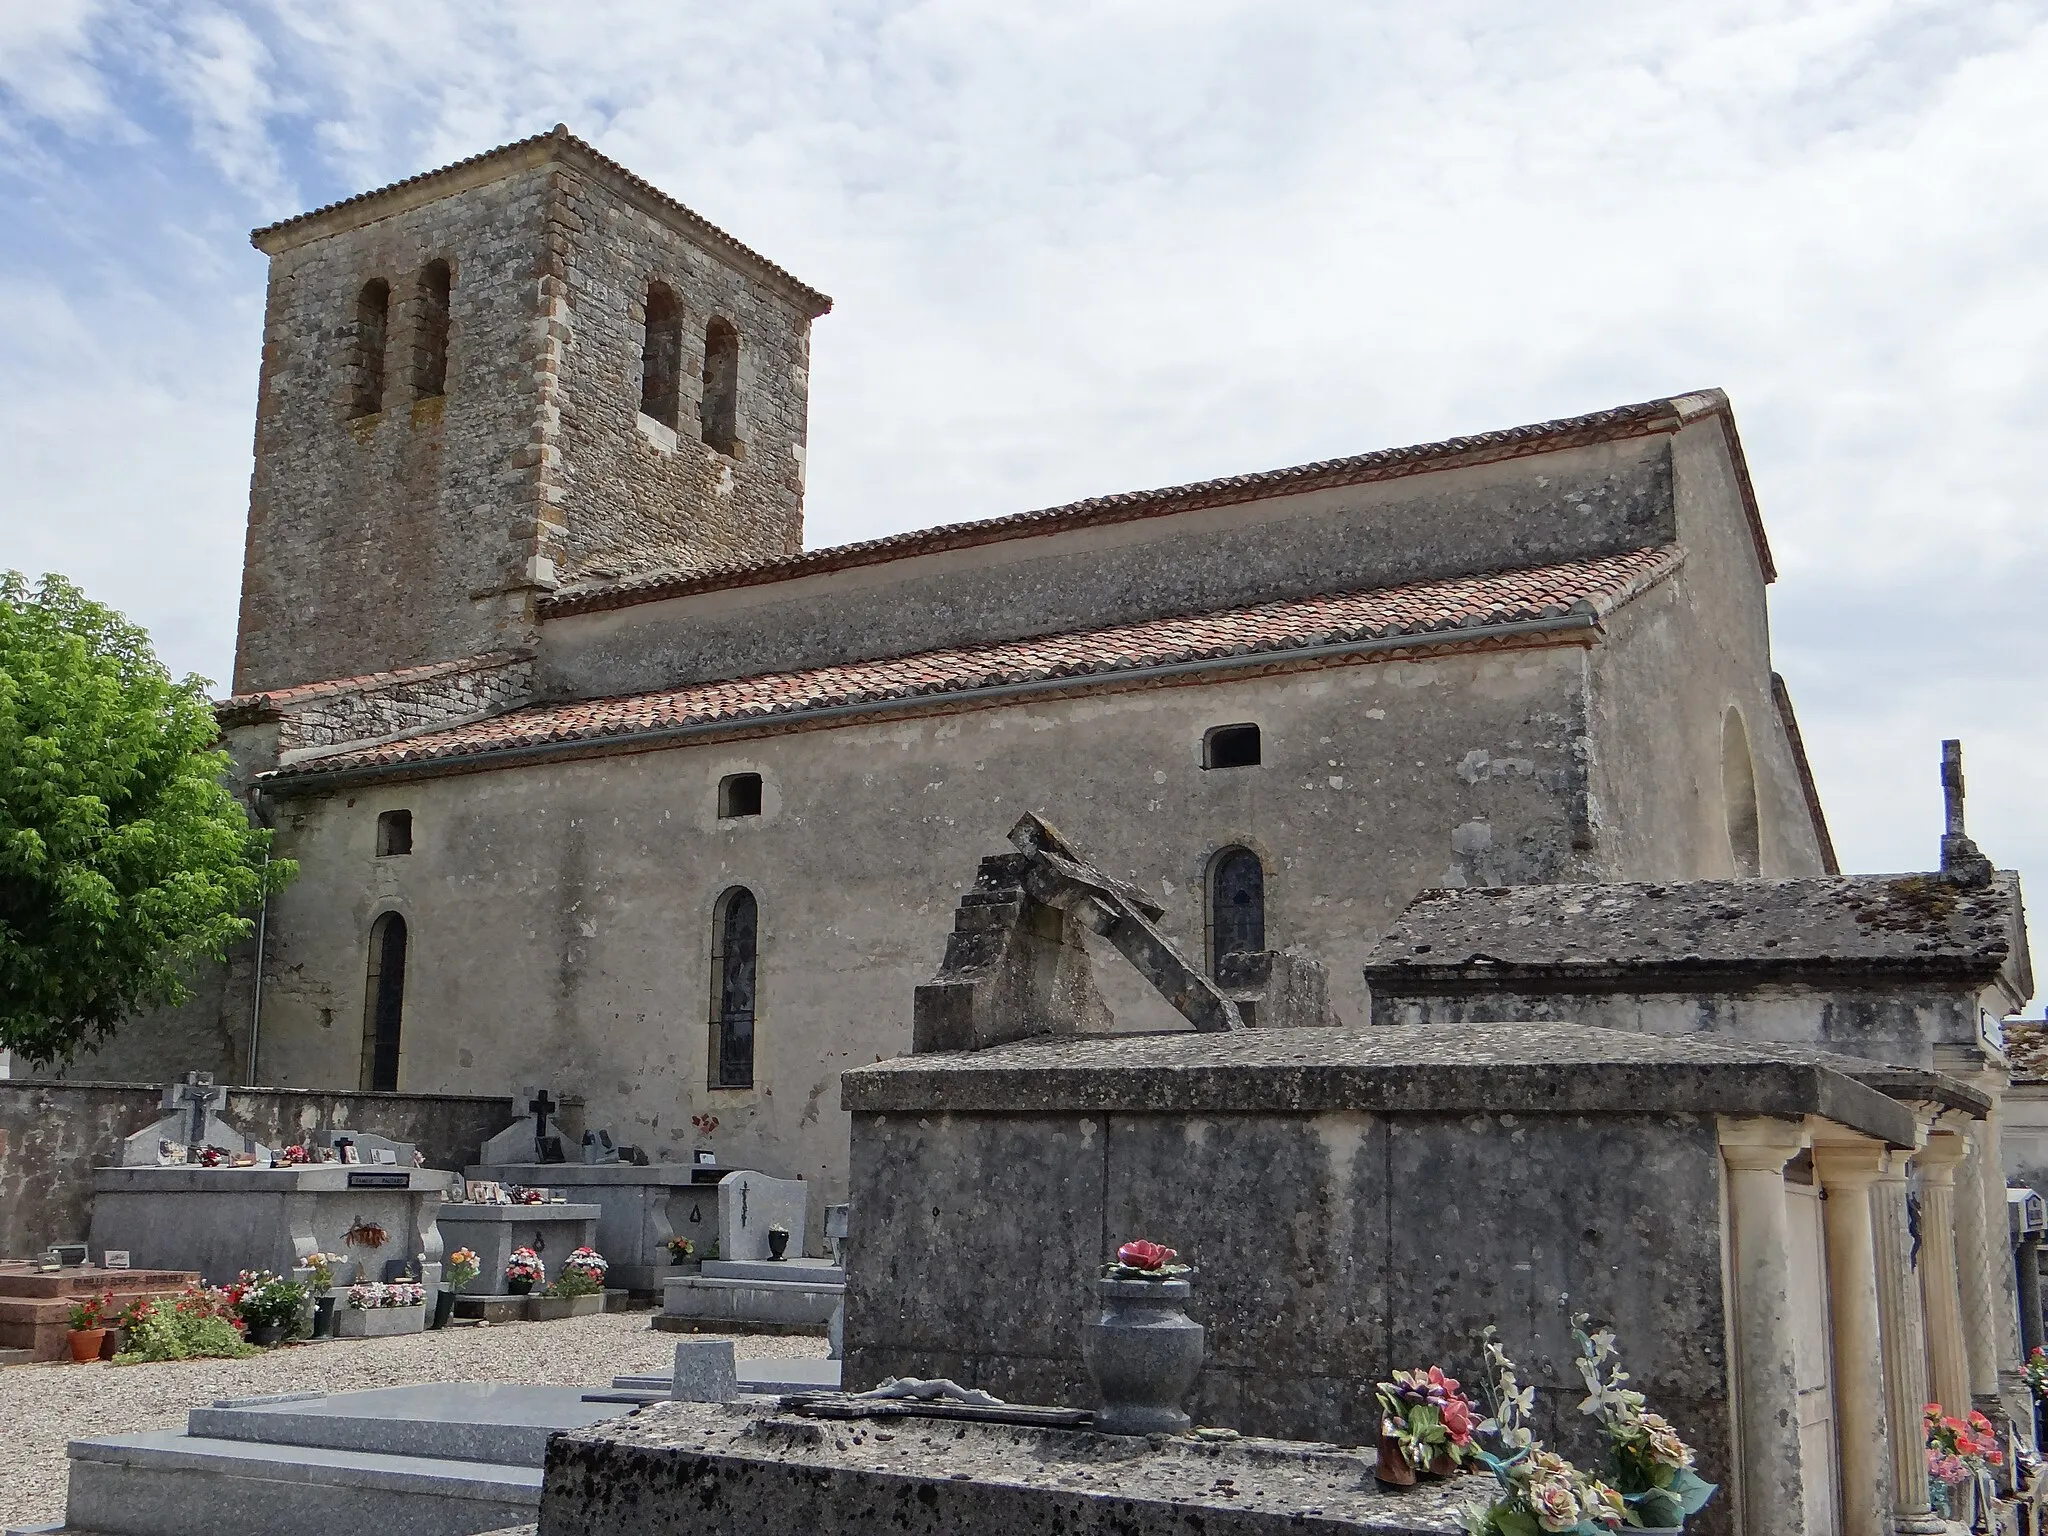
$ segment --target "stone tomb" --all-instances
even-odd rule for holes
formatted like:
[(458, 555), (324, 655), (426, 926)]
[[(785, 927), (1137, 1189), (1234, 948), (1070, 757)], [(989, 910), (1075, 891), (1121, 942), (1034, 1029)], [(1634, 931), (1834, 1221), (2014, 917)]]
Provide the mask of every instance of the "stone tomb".
[[(663, 1311), (655, 1325), (673, 1331), (824, 1333), (844, 1296), (845, 1271), (837, 1262), (800, 1256), (807, 1215), (808, 1185), (802, 1180), (779, 1180), (749, 1169), (727, 1173), (716, 1187), (718, 1258), (704, 1258), (697, 1273), (670, 1274), (662, 1279)], [(770, 1257), (769, 1232), (779, 1226), (791, 1235), (783, 1260)]]
[(464, 1297), (501, 1297), (509, 1295), (504, 1271), (515, 1248), (533, 1248), (546, 1267), (548, 1282), (558, 1277), (563, 1262), (579, 1247), (600, 1247), (596, 1240), (601, 1207), (581, 1202), (500, 1205), (468, 1202), (443, 1205), (438, 1219), (445, 1253), (466, 1247), (478, 1254), (479, 1273), (462, 1287)]
[(68, 1358), (69, 1309), (74, 1302), (113, 1292), (117, 1310), (143, 1298), (175, 1297), (199, 1279), (198, 1274), (171, 1270), (129, 1269), (107, 1270), (92, 1266), (67, 1267), (53, 1272), (27, 1263), (0, 1265), (0, 1364)]
[(185, 1431), (145, 1431), (71, 1441), (67, 1526), (110, 1536), (273, 1536), (282, 1531), (337, 1533), (382, 1530), (412, 1536), (471, 1536), (533, 1521), (539, 1500), (542, 1456), (550, 1434), (626, 1414), (633, 1403), (592, 1401), (582, 1388), (462, 1383), (234, 1400), (190, 1411)]
[(671, 1265), (667, 1239), (677, 1235), (693, 1238), (701, 1255), (717, 1237), (717, 1181), (725, 1171), (678, 1164), (635, 1165), (621, 1162), (590, 1164), (578, 1162), (560, 1164), (508, 1163), (477, 1165), (466, 1170), (466, 1178), (509, 1186), (548, 1187), (598, 1212), (594, 1245), (610, 1263), (608, 1285), (644, 1293), (657, 1292)]
[(430, 1287), (438, 1284), (443, 1247), (437, 1221), (449, 1175), (441, 1171), (316, 1164), (290, 1168), (117, 1167), (94, 1170), (91, 1245), (95, 1251), (128, 1250), (137, 1264), (197, 1271), (214, 1284), (232, 1280), (241, 1269), (267, 1269), (286, 1275), (313, 1252), (335, 1253), (356, 1261), (359, 1276), (376, 1280), (389, 1260), (418, 1261), (421, 1280)]
[(1487, 1497), (1493, 1481), (1469, 1477), (1391, 1494), (1375, 1485), (1371, 1452), (1249, 1439), (1209, 1442), (1187, 1437), (1131, 1437), (993, 1423), (911, 1418), (825, 1423), (757, 1402), (655, 1404), (626, 1419), (569, 1430), (549, 1442), (539, 1524), (548, 1536), (783, 1536), (796, 1531), (811, 1536), (1035, 1536), (1055, 1530), (1073, 1536), (1262, 1536), (1312, 1532), (1327, 1536), (1439, 1536), (1456, 1530), (1459, 1504)]

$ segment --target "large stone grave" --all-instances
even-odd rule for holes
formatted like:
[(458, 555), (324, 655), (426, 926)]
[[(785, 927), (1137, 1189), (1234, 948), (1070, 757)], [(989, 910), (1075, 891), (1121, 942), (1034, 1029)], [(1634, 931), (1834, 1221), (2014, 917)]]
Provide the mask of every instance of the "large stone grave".
[(65, 1267), (52, 1271), (33, 1263), (0, 1264), (0, 1364), (13, 1363), (12, 1352), (19, 1351), (21, 1360), (51, 1360), (68, 1358), (69, 1311), (74, 1302), (112, 1292), (117, 1310), (139, 1299), (174, 1297), (199, 1279), (196, 1273), (154, 1269), (105, 1269), (89, 1265)]
[(666, 1245), (673, 1236), (691, 1237), (701, 1255), (717, 1240), (715, 1187), (728, 1170), (672, 1163), (652, 1164), (624, 1161), (604, 1131), (592, 1131), (573, 1148), (552, 1115), (557, 1106), (544, 1089), (528, 1091), (528, 1115), (486, 1142), (477, 1164), (466, 1170), (466, 1178), (508, 1186), (547, 1187), (600, 1210), (594, 1245), (610, 1262), (609, 1285), (645, 1294), (658, 1291), (672, 1262)]
[[(243, 1268), (287, 1273), (313, 1252), (335, 1253), (355, 1261), (364, 1278), (379, 1279), (387, 1261), (410, 1263), (428, 1286), (438, 1283), (442, 1245), (435, 1219), (452, 1175), (412, 1166), (412, 1159), (374, 1163), (317, 1162), (271, 1167), (271, 1153), (212, 1112), (218, 1093), (205, 1074), (189, 1074), (166, 1090), (166, 1118), (124, 1140), (121, 1165), (94, 1169), (90, 1249), (127, 1251), (135, 1265), (196, 1271), (215, 1284), (231, 1279)], [(243, 1161), (209, 1167), (185, 1160), (201, 1146), (221, 1147)], [(400, 1145), (365, 1135), (362, 1140), (393, 1150)]]
[[(844, 1295), (845, 1271), (834, 1261), (800, 1256), (807, 1215), (808, 1187), (804, 1181), (777, 1179), (750, 1169), (728, 1172), (715, 1188), (719, 1256), (704, 1258), (698, 1271), (663, 1278), (663, 1311), (655, 1326), (674, 1331), (824, 1333)], [(778, 1226), (790, 1235), (784, 1259), (772, 1258), (769, 1233)]]
[(281, 1531), (390, 1531), (412, 1536), (471, 1536), (533, 1521), (539, 1502), (542, 1457), (549, 1435), (631, 1412), (632, 1401), (596, 1401), (581, 1388), (461, 1383), (222, 1401), (190, 1411), (186, 1429), (92, 1437), (71, 1442), (67, 1527), (112, 1536), (274, 1536)]
[(504, 1270), (515, 1248), (533, 1248), (544, 1263), (549, 1281), (557, 1278), (563, 1261), (580, 1246), (598, 1247), (596, 1237), (600, 1208), (592, 1203), (576, 1202), (503, 1205), (467, 1202), (443, 1205), (439, 1217), (444, 1253), (467, 1247), (478, 1255), (479, 1273), (462, 1287), (464, 1297), (501, 1297), (508, 1294)]

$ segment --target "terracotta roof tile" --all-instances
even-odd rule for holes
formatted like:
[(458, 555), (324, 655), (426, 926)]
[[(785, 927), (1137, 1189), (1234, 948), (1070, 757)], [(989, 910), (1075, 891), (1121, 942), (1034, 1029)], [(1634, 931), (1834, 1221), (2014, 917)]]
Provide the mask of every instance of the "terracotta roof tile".
[(1722, 419), (1739, 475), (1741, 500), (1767, 581), (1776, 574), (1723, 392), (1708, 390), (1566, 418), (1296, 466), (1152, 490), (1095, 497), (1055, 507), (909, 531), (895, 535), (708, 570), (666, 569), (637, 573), (622, 580), (568, 588), (541, 598), (537, 608), (544, 619), (623, 607), (715, 590), (763, 584), (938, 552), (1212, 507), (1243, 503), (1671, 431), (1709, 415)]
[(1284, 659), (1287, 652), (1403, 636), (1456, 638), (1461, 631), (1514, 622), (1603, 614), (1678, 567), (1683, 554), (1668, 546), (1542, 567), (1302, 599), (999, 644), (694, 684), (671, 690), (524, 708), (494, 718), (367, 748), (304, 760), (264, 777), (291, 780), (394, 765), (450, 762), (553, 743), (601, 741), (720, 723), (737, 723), (835, 707), (875, 705), (1012, 684), (1094, 677), (1244, 655)]

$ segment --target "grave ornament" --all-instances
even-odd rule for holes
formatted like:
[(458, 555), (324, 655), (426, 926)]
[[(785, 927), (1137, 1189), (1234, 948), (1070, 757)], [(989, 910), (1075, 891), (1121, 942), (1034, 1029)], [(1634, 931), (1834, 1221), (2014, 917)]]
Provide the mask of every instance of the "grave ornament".
[(1117, 950), (1198, 1032), (1220, 1032), (1248, 1027), (1245, 1004), (1272, 997), (1280, 1005), (1264, 1023), (1327, 1022), (1320, 964), (1302, 954), (1243, 956), (1241, 984), (1226, 991), (1190, 962), (1158, 926), (1164, 910), (1137, 886), (1104, 873), (1045, 820), (1027, 813), (1008, 834), (1016, 852), (982, 859), (973, 888), (962, 898), (943, 964), (933, 980), (915, 989), (912, 1048), (916, 1053), (984, 1048), (1035, 1035), (1099, 1032), (1108, 1028), (1109, 1013), (1096, 990), (1081, 930), (1093, 933)]
[[(119, 1165), (128, 1167), (197, 1164), (208, 1166), (248, 1165), (268, 1160), (271, 1152), (218, 1115), (215, 1106), (224, 1102), (226, 1089), (216, 1084), (213, 1074), (193, 1071), (166, 1085), (162, 1101), (163, 1115), (155, 1122), (123, 1139)], [(208, 1157), (210, 1148), (220, 1155)]]

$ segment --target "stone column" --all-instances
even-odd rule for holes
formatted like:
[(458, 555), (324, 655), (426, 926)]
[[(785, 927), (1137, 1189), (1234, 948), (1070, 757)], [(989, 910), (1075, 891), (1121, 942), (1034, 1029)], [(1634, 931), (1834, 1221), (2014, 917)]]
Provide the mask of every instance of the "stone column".
[(1887, 1149), (1874, 1139), (1820, 1140), (1818, 1133), (1813, 1149), (1814, 1174), (1823, 1191), (1835, 1391), (1835, 1412), (1842, 1498), (1842, 1536), (1889, 1536), (1891, 1508), (1885, 1495), (1888, 1476), (1885, 1387), (1881, 1347), (1876, 1257), (1872, 1217), (1872, 1189), (1887, 1160)]
[(2015, 1250), (2014, 1259), (2018, 1290), (2022, 1359), (2028, 1358), (2043, 1342), (2039, 1265), (2042, 1233), (2028, 1233), (2021, 1237)]
[(1931, 1512), (1921, 1408), (1928, 1400), (1922, 1295), (1913, 1260), (1913, 1241), (1908, 1212), (1907, 1152), (1894, 1150), (1887, 1155), (1872, 1194), (1872, 1207), (1891, 1470), (1893, 1529), (1902, 1536), (1938, 1536), (1946, 1524)]
[(1805, 1522), (1795, 1354), (1788, 1305), (1790, 1274), (1783, 1168), (1806, 1142), (1803, 1128), (1778, 1119), (1722, 1119), (1719, 1138), (1727, 1176), (1733, 1269), (1731, 1293), (1736, 1354), (1736, 1393), (1738, 1528), (1748, 1536), (1803, 1536)]
[(1972, 1404), (1967, 1348), (1964, 1335), (1955, 1232), (1955, 1172), (1967, 1154), (1963, 1138), (1953, 1130), (1936, 1129), (1914, 1159), (1920, 1175), (1920, 1241), (1919, 1268), (1927, 1331), (1927, 1356), (1933, 1396), (1949, 1414), (1961, 1417)]
[[(1956, 1239), (1961, 1309), (1972, 1405), (2003, 1420), (1998, 1375), (2002, 1336), (1995, 1299), (2004, 1292), (1992, 1267), (1993, 1256), (2006, 1250), (2003, 1226), (1995, 1232), (1987, 1229), (1988, 1196), (1993, 1173), (1984, 1158), (1985, 1138), (1980, 1124), (1962, 1132), (1969, 1150), (1956, 1173)], [(1997, 1175), (1997, 1186), (2002, 1196), (2003, 1178)], [(2000, 1222), (2006, 1219), (2001, 1200)]]

